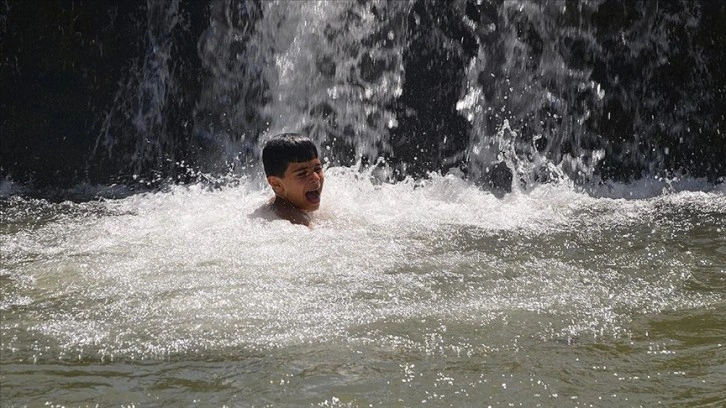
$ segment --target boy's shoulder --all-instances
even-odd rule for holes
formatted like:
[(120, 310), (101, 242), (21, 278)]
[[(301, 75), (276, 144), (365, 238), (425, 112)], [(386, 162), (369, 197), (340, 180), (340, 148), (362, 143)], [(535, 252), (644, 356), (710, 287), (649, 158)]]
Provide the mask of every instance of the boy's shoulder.
[(264, 204), (259, 207), (248, 216), (251, 218), (259, 218), (264, 219), (268, 221), (271, 221), (277, 218), (272, 208), (272, 201), (271, 201)]
[(255, 218), (261, 218), (270, 221), (281, 219), (283, 219), (295, 224), (310, 226), (310, 216), (285, 200), (279, 197), (275, 197), (269, 202), (262, 205), (251, 214), (250, 217)]

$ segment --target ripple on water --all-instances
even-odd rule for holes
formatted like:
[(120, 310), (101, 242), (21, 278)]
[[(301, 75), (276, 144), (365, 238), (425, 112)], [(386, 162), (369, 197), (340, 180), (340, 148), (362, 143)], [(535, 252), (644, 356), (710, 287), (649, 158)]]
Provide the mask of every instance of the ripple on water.
[[(410, 401), (466, 402), (474, 395), (502, 400), (529, 394), (533, 403), (567, 396), (584, 403), (637, 402), (639, 393), (677, 387), (679, 370), (688, 369), (701, 382), (699, 395), (716, 395), (712, 383), (725, 377), (718, 359), (725, 298), (723, 261), (726, 199), (719, 193), (681, 193), (641, 200), (594, 198), (555, 184), (500, 200), (457, 179), (436, 177), (422, 184), (379, 185), (330, 170), (324, 200), (313, 231), (284, 222), (251, 219), (247, 216), (266, 200), (266, 193), (249, 184), (213, 191), (197, 186), (175, 187), (167, 191), (93, 203), (93, 212), (79, 204), (66, 204), (66, 210), (33, 202), (13, 204), (31, 206), (43, 222), (21, 221), (1, 234), (2, 246), (2, 360), (16, 382), (24, 378), (24, 364), (110, 364), (109, 370), (123, 370), (121, 362), (132, 362), (141, 373), (148, 369), (156, 391), (178, 386), (188, 390), (238, 390), (242, 383), (258, 390), (261, 400), (281, 401), (275, 394), (310, 392), (309, 404), (331, 399), (326, 392), (338, 390), (365, 401), (364, 393), (388, 388), (391, 403), (398, 391)], [(242, 374), (238, 379), (222, 361), (242, 371), (260, 369), (260, 381)], [(218, 382), (193, 377), (207, 370), (215, 371)], [(671, 393), (663, 398), (688, 402), (688, 397)], [(112, 382), (123, 381), (124, 373), (107, 373)], [(712, 356), (711, 362), (699, 365), (697, 356)], [(58, 377), (49, 371), (46, 381), (57, 384)], [(618, 389), (622, 396), (613, 397), (607, 388)], [(94, 377), (89, 367), (81, 376)]]

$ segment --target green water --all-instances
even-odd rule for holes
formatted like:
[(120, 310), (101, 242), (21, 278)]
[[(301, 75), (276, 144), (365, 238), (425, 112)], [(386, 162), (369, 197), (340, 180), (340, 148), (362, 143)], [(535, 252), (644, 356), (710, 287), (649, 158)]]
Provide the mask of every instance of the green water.
[[(262, 197), (253, 191), (191, 192), (181, 190), (115, 201), (55, 204), (26, 200), (5, 200), (2, 209), (0, 406), (228, 406), (545, 407), (633, 406), (726, 407), (726, 199), (722, 193), (680, 193), (642, 200), (612, 200), (558, 190), (500, 201), (464, 187), (446, 186), (457, 198), (447, 201), (437, 194), (437, 185), (414, 192), (357, 189), (330, 182), (336, 199), (321, 214), (313, 231), (245, 218)], [(392, 214), (390, 209), (361, 205), (360, 197), (371, 194), (377, 203), (398, 199), (399, 208), (418, 201), (419, 212)], [(458, 216), (467, 211), (489, 215), (468, 223)]]

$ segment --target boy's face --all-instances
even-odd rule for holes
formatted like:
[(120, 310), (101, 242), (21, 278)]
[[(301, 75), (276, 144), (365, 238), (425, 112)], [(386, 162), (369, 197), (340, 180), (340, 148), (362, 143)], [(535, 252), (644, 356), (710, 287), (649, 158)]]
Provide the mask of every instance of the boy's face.
[(268, 181), (277, 195), (283, 198), (301, 210), (309, 212), (317, 210), (319, 208), (324, 178), (322, 165), (318, 157), (305, 162), (293, 162), (289, 163), (283, 177), (269, 176)]

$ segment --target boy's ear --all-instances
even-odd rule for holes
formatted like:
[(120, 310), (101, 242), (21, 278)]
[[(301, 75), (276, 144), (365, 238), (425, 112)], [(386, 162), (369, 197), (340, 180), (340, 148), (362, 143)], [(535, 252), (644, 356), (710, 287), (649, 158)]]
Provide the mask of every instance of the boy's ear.
[(268, 183), (272, 188), (276, 194), (283, 194), (284, 192), (284, 186), (281, 178), (274, 176), (268, 176), (267, 179)]

